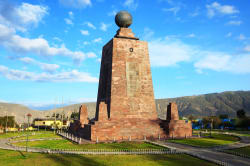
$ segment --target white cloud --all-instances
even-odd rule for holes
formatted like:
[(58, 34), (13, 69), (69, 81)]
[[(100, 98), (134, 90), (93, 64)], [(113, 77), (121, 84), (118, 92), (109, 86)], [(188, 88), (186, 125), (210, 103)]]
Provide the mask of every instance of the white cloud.
[(39, 63), (39, 65), (41, 68), (42, 69), (49, 72), (55, 72), (60, 66), (56, 64), (51, 64), (43, 63)]
[(100, 29), (103, 31), (107, 31), (107, 29), (110, 25), (111, 24), (106, 24), (102, 22), (101, 25)]
[(73, 19), (74, 18), (74, 14), (71, 10), (68, 14), (69, 14), (70, 19)]
[(175, 6), (177, 7), (168, 8), (164, 8), (163, 11), (170, 12), (171, 12), (175, 15), (179, 12), (180, 8), (181, 7)]
[(231, 37), (232, 35), (232, 33), (230, 32), (226, 34), (226, 37)]
[(89, 28), (96, 29), (96, 28), (91, 22), (87, 22), (85, 23)]
[[(12, 103), (21, 104), (26, 106), (32, 109), (40, 110), (44, 110), (51, 109), (56, 107), (57, 108), (62, 106), (62, 104), (59, 100), (59, 98), (56, 98), (55, 102), (53, 99), (46, 101), (6, 101), (6, 103)], [(64, 100), (63, 105), (64, 106), (75, 104), (91, 102), (95, 102), (96, 100), (96, 98), (78, 98), (74, 99)], [(66, 116), (70, 116), (70, 114), (66, 113), (65, 112)]]
[[(250, 73), (250, 54), (229, 54), (224, 52), (208, 51), (195, 46), (189, 45), (184, 43), (177, 39), (166, 37), (163, 41), (163, 39), (154, 40), (149, 42), (149, 51), (150, 59), (152, 67), (160, 67), (175, 66), (179, 64), (184, 62), (193, 64), (197, 72), (201, 73), (205, 70), (212, 70), (220, 72), (228, 72), (236, 74), (243, 74)], [(246, 46), (244, 50), (246, 51), (250, 51), (250, 46)]]
[(87, 53), (87, 55), (90, 59), (91, 58), (97, 57), (95, 53), (91, 52)]
[(154, 31), (149, 28), (145, 27), (147, 28), (144, 28), (144, 31), (142, 35), (143, 40), (149, 40), (153, 37), (154, 33)]
[(242, 34), (240, 34), (237, 39), (240, 40), (245, 40), (247, 38)]
[(200, 9), (201, 8), (197, 7), (194, 12), (193, 12), (189, 14), (191, 17), (195, 17), (199, 15), (199, 11)]
[(71, 25), (73, 25), (73, 21), (71, 19), (67, 18), (64, 19), (66, 24)]
[(59, 0), (60, 3), (67, 7), (80, 8), (84, 8), (88, 6), (91, 6), (91, 0)]
[(233, 6), (227, 5), (222, 5), (217, 2), (215, 2), (209, 5), (206, 5), (207, 11), (207, 15), (210, 19), (211, 18), (218, 14), (223, 15), (230, 15), (235, 14), (240, 12)]
[(53, 37), (53, 40), (55, 40), (59, 42), (63, 42), (61, 41), (63, 40), (58, 37)]
[(34, 63), (35, 65), (36, 61), (34, 59), (27, 57), (22, 57), (24, 58), (19, 58), (20, 61), (30, 64)]
[(207, 52), (205, 56), (194, 64), (194, 65), (200, 73), (203, 70), (208, 69), (221, 72), (222, 71), (229, 72), (237, 74), (243, 74), (250, 73), (250, 54), (236, 55), (230, 55), (220, 52)]
[(41, 82), (98, 82), (98, 79), (94, 77), (92, 77), (89, 73), (81, 72), (77, 71), (79, 70), (74, 70), (57, 73), (41, 73), (29, 72), (20, 70), (10, 69), (8, 67), (0, 65), (0, 74), (1, 74), (8, 79), (13, 80), (23, 80)]
[(0, 2), (0, 24), (8, 25), (8, 26), (20, 31), (26, 31), (27, 26), (33, 25), (36, 26), (40, 23), (44, 16), (48, 14), (48, 9), (46, 6), (38, 5), (34, 5), (27, 3), (23, 3), (19, 6), (14, 6), (16, 5), (11, 4), (7, 1), (2, 1), (4, 2)]
[(124, 4), (123, 5), (131, 10), (136, 10), (136, 9), (138, 6), (138, 2), (135, 2), (135, 0), (125, 0)]
[(185, 37), (192, 38), (196, 37), (197, 36), (193, 33), (190, 34)]
[(73, 21), (74, 17), (74, 13), (71, 11), (68, 13), (69, 17), (64, 19), (65, 23), (69, 25), (74, 25)]
[(87, 36), (85, 35), (89, 35), (89, 32), (86, 30), (80, 30), (81, 34)]
[(8, 101), (0, 99), (0, 102), (3, 103), (10, 103)]
[(248, 45), (244, 47), (244, 51), (249, 52), (250, 52), (250, 45)]
[(84, 41), (83, 44), (85, 45), (89, 45), (90, 43), (91, 42)]
[(74, 62), (80, 63), (81, 62), (86, 58), (86, 53), (84, 53), (80, 51), (74, 51), (74, 52), (70, 50), (63, 45), (59, 47), (51, 47), (48, 43), (48, 41), (42, 38), (37, 38), (31, 39), (22, 37), (16, 34), (14, 30), (0, 24), (0, 45), (1, 45), (10, 50), (19, 54), (32, 53), (34, 53), (41, 56), (57, 56), (55, 55), (66, 56), (72, 58), (73, 58)]
[(178, 41), (160, 40), (157, 40), (149, 42), (149, 49), (150, 61), (153, 67), (154, 66), (162, 67), (167, 66), (173, 66), (177, 65), (177, 63), (181, 62), (185, 62), (190, 61), (192, 56), (194, 56), (195, 52), (195, 49), (194, 49), (190, 46)]
[(0, 43), (10, 39), (10, 36), (11, 38), (14, 33), (15, 33), (15, 29), (14, 28), (10, 28), (5, 26), (1, 24), (0, 25), (0, 40), (1, 38)]
[(35, 23), (36, 24), (41, 21), (41, 20), (43, 17), (47, 12), (47, 7), (37, 5), (33, 5), (28, 3), (22, 3), (22, 5), (20, 7), (16, 8), (16, 12), (19, 17), (20, 17), (22, 23), (23, 22), (25, 24)]
[(230, 21), (226, 24), (231, 25), (241, 25), (242, 23), (242, 21)]
[(107, 14), (109, 15), (107, 16), (114, 16), (118, 13), (117, 10), (113, 10)]
[(49, 64), (40, 62), (28, 57), (22, 57), (24, 58), (19, 58), (19, 60), (27, 64), (37, 65), (38, 66), (43, 70), (49, 72), (55, 72), (60, 66), (56, 64)]
[(101, 43), (102, 42), (102, 38), (100, 37), (95, 39), (92, 41), (95, 43)]

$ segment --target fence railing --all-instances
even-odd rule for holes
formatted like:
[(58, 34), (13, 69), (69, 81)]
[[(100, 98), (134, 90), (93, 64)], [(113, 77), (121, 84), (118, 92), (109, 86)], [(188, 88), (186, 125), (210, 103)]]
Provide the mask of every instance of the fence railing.
[(57, 131), (57, 134), (71, 141), (76, 143), (81, 144), (82, 140), (82, 138), (80, 137), (78, 137), (74, 135), (71, 133), (61, 131)]
[(222, 152), (234, 155), (246, 158), (250, 158), (250, 155), (248, 155), (238, 152), (226, 150), (219, 150), (217, 151)]
[[(136, 154), (138, 155), (143, 154), (182, 154), (183, 152), (175, 150), (167, 149), (50, 149), (42, 148), (28, 147), (27, 150), (29, 152), (37, 152), (55, 154), (84, 154), (97, 155), (106, 154), (104, 155), (113, 154), (121, 155), (124, 154), (131, 154), (129, 155)], [(23, 146), (17, 146), (11, 145), (13, 150), (20, 151), (25, 151), (27, 147)]]
[(234, 165), (227, 163), (229, 162), (219, 160), (213, 159), (209, 157), (204, 156), (193, 152), (185, 152), (185, 154), (190, 155), (194, 157), (196, 157), (207, 161), (215, 163), (221, 166), (232, 166)]

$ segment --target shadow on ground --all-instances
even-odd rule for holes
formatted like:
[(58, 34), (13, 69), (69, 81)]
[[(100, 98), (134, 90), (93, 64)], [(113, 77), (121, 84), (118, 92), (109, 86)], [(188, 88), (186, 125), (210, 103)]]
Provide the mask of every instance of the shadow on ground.
[(61, 155), (51, 154), (47, 156), (49, 158), (55, 162), (61, 165), (74, 166), (78, 166), (76, 165), (83, 166), (108, 166), (103, 163), (98, 162), (89, 158), (85, 157), (81, 155)]
[(166, 165), (183, 166), (183, 165), (188, 166), (215, 166), (217, 165), (208, 161), (202, 160), (188, 155), (182, 154), (176, 154), (172, 155), (172, 154), (170, 155), (146, 155), (149, 160), (153, 160), (153, 161), (157, 162), (158, 165), (166, 166)]
[(21, 155), (21, 156), (25, 158), (26, 156), (21, 152), (23, 151), (18, 151)]

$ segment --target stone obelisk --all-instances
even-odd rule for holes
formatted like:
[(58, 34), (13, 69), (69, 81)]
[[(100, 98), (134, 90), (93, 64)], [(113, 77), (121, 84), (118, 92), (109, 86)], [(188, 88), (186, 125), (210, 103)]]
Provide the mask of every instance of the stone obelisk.
[(152, 80), (147, 42), (141, 41), (137, 38), (129, 27), (132, 23), (132, 17), (127, 11), (121, 11), (116, 15), (115, 20), (119, 28), (115, 36), (103, 47), (101, 64), (99, 84), (95, 121), (95, 125), (91, 125), (91, 140), (97, 139), (101, 141), (116, 139), (116, 140), (127, 139), (144, 139), (148, 137), (158, 138), (159, 134), (163, 137), (165, 133), (159, 125), (159, 121), (156, 110)]

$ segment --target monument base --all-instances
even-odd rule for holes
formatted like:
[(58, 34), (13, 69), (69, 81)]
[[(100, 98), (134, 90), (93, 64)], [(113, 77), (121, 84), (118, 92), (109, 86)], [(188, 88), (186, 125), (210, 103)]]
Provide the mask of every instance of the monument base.
[[(99, 121), (91, 121), (87, 124), (82, 124), (79, 122), (87, 122), (87, 120), (81, 119), (79, 121), (75, 121), (70, 127), (70, 132), (76, 136), (85, 139), (95, 142), (106, 142), (121, 141), (144, 140), (153, 140), (179, 138), (187, 138), (192, 136), (192, 127), (191, 123), (184, 120), (176, 120), (179, 119), (177, 107), (176, 103), (170, 103), (168, 107), (167, 113), (168, 115), (167, 120), (154, 119), (132, 118), (126, 118), (122, 120), (113, 118), (108, 118), (107, 113), (107, 105), (102, 101), (99, 106)], [(80, 110), (82, 114), (87, 115), (87, 109), (84, 109), (84, 111)], [(79, 116), (82, 117), (87, 117), (85, 116)], [(171, 117), (174, 119), (172, 121)]]

